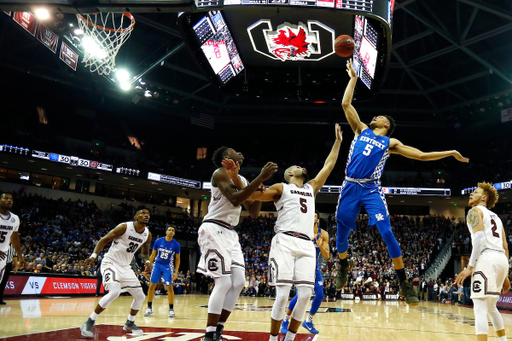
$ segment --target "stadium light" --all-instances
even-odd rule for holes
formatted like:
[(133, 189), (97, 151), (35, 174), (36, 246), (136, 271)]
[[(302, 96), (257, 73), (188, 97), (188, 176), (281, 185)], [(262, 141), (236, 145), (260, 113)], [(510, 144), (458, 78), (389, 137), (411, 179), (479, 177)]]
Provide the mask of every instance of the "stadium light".
[(38, 19), (42, 20), (46, 20), (50, 18), (50, 14), (48, 10), (43, 8), (39, 8), (35, 10), (35, 14)]
[(122, 82), (120, 85), (121, 89), (125, 91), (127, 91), (131, 89), (130, 83), (126, 82)]
[(78, 36), (81, 35), (85, 34), (84, 33), (82, 29), (77, 28), (77, 29), (74, 30), (74, 34)]
[(116, 72), (116, 76), (118, 80), (122, 82), (126, 82), (129, 81), (130, 76), (128, 72), (124, 69), (120, 69)]
[(106, 57), (107, 55), (105, 51), (90, 37), (84, 37), (82, 40), (82, 45), (85, 51), (98, 59), (102, 59)]

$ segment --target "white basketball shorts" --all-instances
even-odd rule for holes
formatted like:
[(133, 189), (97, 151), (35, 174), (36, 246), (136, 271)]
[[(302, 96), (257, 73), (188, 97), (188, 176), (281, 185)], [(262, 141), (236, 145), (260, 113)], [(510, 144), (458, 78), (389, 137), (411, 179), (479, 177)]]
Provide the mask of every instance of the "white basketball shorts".
[(277, 233), (272, 240), (269, 258), (269, 284), (273, 286), (280, 285), (308, 286), (313, 288), (315, 284), (316, 266), (316, 254), (315, 247), (312, 241), (298, 238), (281, 233)]
[(129, 289), (137, 288), (141, 288), (141, 285), (130, 265), (122, 266), (114, 262), (107, 260), (103, 260), (101, 264), (101, 272), (104, 286), (107, 291), (110, 283), (115, 282), (119, 282), (121, 286), (121, 291), (126, 291)]
[(495, 297), (500, 295), (504, 281), (508, 273), (508, 267), (509, 265), (505, 253), (491, 250), (485, 250), (478, 259), (472, 276), (471, 291), (471, 298), (476, 298)]
[(245, 263), (237, 232), (228, 228), (219, 225), (214, 223), (204, 222), (200, 227), (198, 231), (198, 243), (200, 247), (201, 255), (198, 266), (197, 271), (211, 277), (216, 278), (224, 276), (231, 276), (231, 267), (239, 267), (245, 271)]

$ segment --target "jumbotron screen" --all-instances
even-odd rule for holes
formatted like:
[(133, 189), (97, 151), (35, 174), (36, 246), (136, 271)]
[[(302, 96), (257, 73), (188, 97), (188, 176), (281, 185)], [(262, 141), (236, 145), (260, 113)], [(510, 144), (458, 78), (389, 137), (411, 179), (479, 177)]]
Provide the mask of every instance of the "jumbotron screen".
[(193, 28), (201, 45), (201, 49), (213, 70), (213, 71), (219, 78), (224, 85), (228, 81), (242, 71), (244, 67), (232, 36), (220, 11), (211, 11), (196, 23)]

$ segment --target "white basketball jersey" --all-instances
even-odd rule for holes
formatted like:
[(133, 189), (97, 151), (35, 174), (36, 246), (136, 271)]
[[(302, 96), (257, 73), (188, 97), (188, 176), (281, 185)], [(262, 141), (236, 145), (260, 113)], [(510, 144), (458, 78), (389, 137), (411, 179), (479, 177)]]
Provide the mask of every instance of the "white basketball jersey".
[(8, 216), (4, 216), (0, 214), (0, 251), (7, 253), (9, 249), (10, 239), (13, 232), (17, 232), (19, 228), (20, 221), (18, 216), (10, 212)]
[[(236, 207), (229, 202), (219, 189), (218, 187), (211, 186), (211, 197), (210, 202), (208, 208), (208, 212), (205, 216), (203, 220), (212, 219), (219, 220), (231, 225), (234, 226), (238, 225), (241, 211), (242, 208), (241, 205)], [(243, 183), (247, 186), (248, 182), (244, 177), (239, 175), (239, 176)]]
[[(501, 220), (498, 215), (488, 209), (484, 206), (476, 206), (481, 210), (483, 214), (483, 221), (485, 238), (484, 242), (482, 246), (482, 250), (489, 249), (498, 251), (505, 252), (503, 245), (503, 225)], [(468, 222), (468, 229), (473, 237), (473, 232), (471, 227)]]
[(301, 188), (294, 184), (283, 183), (283, 192), (280, 199), (275, 204), (278, 214), (274, 232), (295, 232), (305, 234), (312, 240), (314, 233), (315, 199), (315, 194), (312, 186), (307, 183)]
[(118, 238), (114, 239), (108, 253), (105, 255), (104, 260), (113, 262), (123, 266), (130, 265), (136, 252), (146, 241), (149, 235), (147, 226), (142, 233), (137, 232), (134, 225), (134, 222), (126, 222), (127, 227), (125, 233)]

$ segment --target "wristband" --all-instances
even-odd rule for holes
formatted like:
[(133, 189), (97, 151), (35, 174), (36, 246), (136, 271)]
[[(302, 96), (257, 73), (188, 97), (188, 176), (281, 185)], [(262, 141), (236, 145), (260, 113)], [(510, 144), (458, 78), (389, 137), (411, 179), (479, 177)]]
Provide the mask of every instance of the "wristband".
[(96, 253), (92, 253), (90, 257), (91, 258), (96, 259), (97, 258), (97, 254)]

